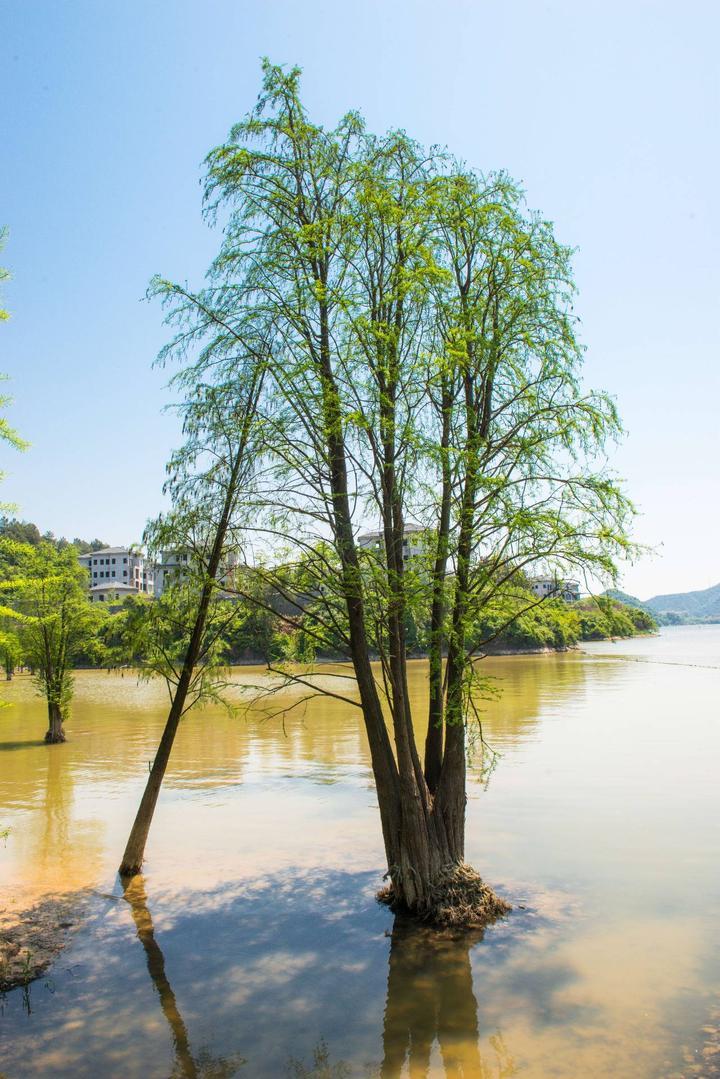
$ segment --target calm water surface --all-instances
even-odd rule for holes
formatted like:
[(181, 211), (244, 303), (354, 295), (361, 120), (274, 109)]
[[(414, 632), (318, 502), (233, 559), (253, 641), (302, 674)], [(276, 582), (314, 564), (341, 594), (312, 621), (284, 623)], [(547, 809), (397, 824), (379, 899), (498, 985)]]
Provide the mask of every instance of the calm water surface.
[[(591, 645), (583, 655), (515, 657), (484, 662), (503, 695), (486, 706), (485, 735), (502, 755), (488, 782), (477, 761), (469, 782), (467, 857), (516, 909), (482, 937), (442, 938), (410, 930), (374, 901), (384, 864), (366, 743), (358, 710), (326, 699), (273, 720), (256, 708), (246, 719), (208, 710), (183, 721), (151, 834), (145, 875), (126, 902), (114, 875), (166, 713), (164, 690), (116, 674), (80, 673), (66, 746), (43, 746), (44, 711), (26, 678), (16, 678), (4, 694), (14, 705), (0, 712), (0, 825), (12, 829), (0, 850), (2, 905), (25, 905), (52, 891), (90, 893), (90, 921), (46, 977), (0, 1000), (0, 1072), (7, 1079), (30, 1076), (396, 1077), (657, 1077), (712, 1074), (720, 1045), (713, 1032), (720, 1003), (720, 800), (717, 777), (720, 742), (720, 627), (679, 627), (649, 639)], [(237, 670), (238, 681), (262, 682), (262, 671)], [(412, 670), (421, 703), (422, 664)]]

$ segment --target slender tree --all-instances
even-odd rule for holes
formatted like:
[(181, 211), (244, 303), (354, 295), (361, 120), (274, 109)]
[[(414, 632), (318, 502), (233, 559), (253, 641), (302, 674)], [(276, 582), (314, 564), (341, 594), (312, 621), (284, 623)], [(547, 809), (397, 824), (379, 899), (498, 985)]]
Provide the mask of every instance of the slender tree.
[(35, 547), (0, 538), (0, 549), (5, 577), (0, 583), (4, 604), (0, 610), (0, 614), (17, 625), (24, 658), (33, 671), (36, 688), (47, 702), (48, 728), (44, 738), (47, 743), (65, 742), (64, 727), (73, 693), (73, 665), (78, 655), (95, 642), (104, 613), (100, 606), (91, 604), (87, 597), (87, 573), (78, 563), (76, 550), (70, 545), (60, 552), (50, 543), (42, 542)]
[[(23, 655), (21, 642), (17, 633), (13, 628), (4, 628), (0, 630), (0, 664), (4, 669), (7, 682), (12, 680), (16, 667), (18, 667), (22, 661)], [(8, 618), (2, 621), (9, 622)]]
[[(148, 834), (180, 720), (189, 709), (217, 693), (217, 666), (225, 633), (238, 614), (237, 607), (217, 604), (228, 572), (227, 553), (242, 510), (243, 496), (253, 469), (257, 444), (256, 411), (264, 377), (262, 361), (253, 352), (223, 360), (221, 344), (211, 348), (214, 382), (198, 381), (199, 367), (184, 368), (176, 380), (187, 396), (182, 406), (186, 441), (169, 463), (167, 487), (174, 509), (149, 528), (145, 537), (157, 554), (168, 549), (184, 555), (186, 568), (142, 623), (143, 639), (139, 651), (144, 657), (145, 670), (164, 676), (171, 700), (168, 718), (126, 846), (119, 872), (124, 878), (141, 872)], [(229, 385), (223, 378), (223, 365), (232, 362), (233, 378)], [(172, 287), (158, 281), (156, 289), (163, 294), (176, 295)], [(208, 361), (208, 352), (203, 350), (199, 363), (204, 368)]]

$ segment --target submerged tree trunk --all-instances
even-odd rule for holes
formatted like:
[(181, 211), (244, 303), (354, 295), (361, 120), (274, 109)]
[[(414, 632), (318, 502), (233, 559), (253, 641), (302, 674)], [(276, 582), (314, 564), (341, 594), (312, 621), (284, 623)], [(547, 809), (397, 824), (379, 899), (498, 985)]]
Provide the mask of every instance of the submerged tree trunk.
[(133, 825), (118, 872), (123, 878), (140, 873), (149, 830), (181, 716), (185, 705), (193, 664), (186, 661), (167, 721)]
[(48, 728), (45, 735), (45, 742), (49, 744), (63, 743), (66, 740), (63, 726), (63, 718), (61, 708), (56, 702), (48, 701)]

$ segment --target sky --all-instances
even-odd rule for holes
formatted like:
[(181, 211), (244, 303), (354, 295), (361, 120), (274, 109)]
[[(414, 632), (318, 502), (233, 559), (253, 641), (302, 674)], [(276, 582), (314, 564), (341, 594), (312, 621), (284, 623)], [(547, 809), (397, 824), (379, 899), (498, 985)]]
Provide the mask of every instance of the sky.
[(441, 144), (482, 170), (503, 168), (524, 185), (529, 205), (554, 222), (559, 239), (574, 247), (587, 383), (615, 396), (628, 434), (608, 455), (639, 509), (635, 535), (655, 551), (624, 571), (622, 587), (640, 597), (709, 587), (720, 580), (718, 304), (720, 7), (712, 2), (485, 0), (138, 0), (0, 0), (0, 221), (10, 232), (0, 263), (13, 273), (1, 297), (13, 318), (0, 327), (0, 369), (11, 376), (9, 419), (32, 445), (24, 455), (0, 446), (3, 500), (18, 504), (18, 515), (60, 535), (101, 538), (113, 544), (135, 541), (160, 506), (165, 461), (178, 439), (177, 420), (166, 411), (168, 372), (151, 367), (167, 335), (158, 306), (143, 299), (153, 273), (199, 285), (220, 239), (202, 220), (200, 179), (204, 157), (254, 103), (260, 84), (260, 57), (303, 67), (304, 98), (312, 118), (331, 126), (347, 109), (359, 109), (373, 131), (402, 127), (425, 144)]

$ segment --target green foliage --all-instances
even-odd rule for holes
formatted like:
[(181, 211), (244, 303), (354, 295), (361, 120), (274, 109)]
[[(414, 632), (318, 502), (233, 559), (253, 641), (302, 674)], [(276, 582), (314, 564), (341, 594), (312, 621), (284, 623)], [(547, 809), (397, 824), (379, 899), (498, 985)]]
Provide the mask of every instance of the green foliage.
[[(50, 543), (61, 549), (70, 545), (70, 541), (64, 537), (56, 538), (53, 532), (49, 531), (42, 533), (36, 524), (32, 522), (23, 521), (3, 515), (0, 519), (0, 536), (22, 543), (36, 546), (43, 541)], [(74, 538), (71, 544), (80, 555), (109, 546), (98, 538), (88, 542), (80, 538)]]
[[(27, 444), (9, 424), (5, 416), (0, 416), (0, 439), (17, 449), (22, 450), (27, 448)], [(11, 402), (11, 398), (6, 395), (0, 395), (0, 410), (6, 408)], [(5, 228), (0, 228), (0, 252), (4, 246), (7, 234)], [(9, 278), (9, 272), (0, 266), (0, 284)], [(0, 305), (0, 322), (9, 319), (9, 313)], [(0, 374), (0, 381), (6, 380), (8, 376)]]
[[(0, 663), (4, 669), (8, 678), (11, 677), (16, 667), (20, 666), (23, 661), (23, 647), (18, 633), (11, 629), (2, 628), (0, 631)], [(8, 623), (8, 619), (4, 617), (3, 622)]]
[[(5, 244), (7, 236), (7, 230), (4, 228), (0, 228), (0, 251), (2, 250)], [(10, 275), (6, 269), (0, 267), (0, 285), (9, 278)], [(9, 319), (9, 312), (0, 305), (0, 322)]]
[[(207, 158), (206, 206), (210, 218), (224, 220), (223, 242), (205, 290), (197, 295), (167, 282), (156, 282), (181, 330), (164, 355), (186, 357), (191, 343), (197, 346), (197, 360), (181, 373), (187, 388), (226, 372), (236, 354), (267, 333), (264, 411), (267, 424), (263, 479), (247, 492), (256, 509), (253, 524), (295, 551), (290, 560), (298, 566), (321, 541), (323, 524), (331, 537), (333, 570), (318, 571), (302, 613), (302, 650), (349, 650), (343, 607), (350, 593), (361, 592), (369, 640), (376, 654), (389, 656), (392, 613), (400, 610), (408, 648), (422, 648), (433, 586), (435, 550), (429, 545), (426, 573), (393, 567), (387, 551), (374, 559), (359, 551), (360, 568), (353, 567), (349, 539), (327, 501), (332, 478), (329, 454), (344, 456), (353, 513), (372, 513), (397, 530), (400, 516), (427, 524), (430, 537), (437, 535), (442, 483), (448, 484), (451, 519), (444, 535), (446, 603), (457, 608), (453, 632), (458, 644), (474, 624), (501, 617), (491, 608), (495, 594), (518, 568), (538, 564), (561, 573), (578, 566), (612, 577), (616, 559), (632, 549), (626, 533), (633, 508), (604, 464), (602, 447), (622, 431), (610, 397), (581, 386), (582, 347), (577, 339), (570, 249), (558, 242), (549, 223), (526, 208), (520, 188), (503, 173), (480, 174), (397, 133), (374, 137), (354, 112), (329, 131), (310, 121), (300, 98), (300, 73), (265, 62), (259, 104)], [(515, 636), (565, 642), (579, 631), (559, 614), (552, 627), (527, 613)], [(492, 562), (492, 572), (459, 551), (460, 542)]]
[[(139, 597), (128, 597), (107, 627), (106, 640), (109, 652), (116, 664), (135, 666), (144, 678), (159, 676), (164, 679), (171, 697), (179, 682), (198, 607), (198, 581), (189, 576), (172, 582), (154, 601)], [(208, 610), (183, 714), (198, 704), (210, 701), (223, 702), (222, 692), (227, 683), (227, 667), (230, 631), (238, 616), (233, 605), (215, 596)]]
[(573, 646), (580, 641), (607, 639), (613, 637), (632, 637), (638, 633), (655, 632), (658, 626), (647, 612), (614, 601), (608, 604), (600, 600), (586, 600), (576, 603), (567, 603), (559, 599), (538, 600), (533, 593), (521, 587), (511, 586), (496, 595), (473, 624), (470, 637), (474, 649), (502, 650), (548, 648), (562, 650)]
[(657, 623), (650, 612), (642, 608), (622, 602), (607, 593), (600, 596), (584, 600), (574, 606), (580, 621), (580, 640), (597, 640), (615, 637), (631, 637), (639, 633), (652, 633), (657, 631)]
[(31, 667), (37, 690), (51, 704), (57, 705), (64, 717), (67, 713), (73, 690), (72, 667), (82, 653), (96, 648), (105, 613), (87, 600), (87, 575), (78, 563), (76, 550), (72, 547), (60, 550), (44, 540), (34, 547), (2, 537), (0, 541), (0, 616), (16, 628), (25, 663)]

